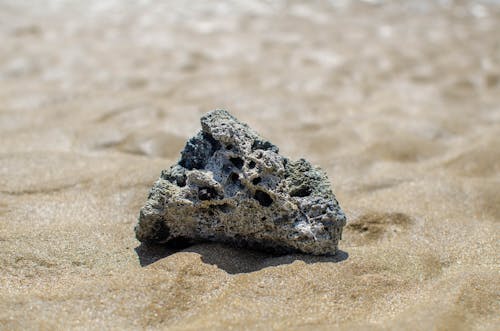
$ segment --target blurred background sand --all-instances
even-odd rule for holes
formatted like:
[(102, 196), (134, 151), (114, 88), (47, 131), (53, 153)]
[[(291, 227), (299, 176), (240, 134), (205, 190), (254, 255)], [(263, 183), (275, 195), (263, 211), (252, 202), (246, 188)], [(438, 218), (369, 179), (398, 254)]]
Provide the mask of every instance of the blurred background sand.
[[(306, 1), (30, 1), (0, 0), (0, 330), (129, 329), (218, 330), (237, 329), (318, 330), (344, 329), (499, 330), (500, 322), (500, 5), (493, 1)], [(326, 169), (349, 222), (340, 245), (342, 255), (333, 258), (292, 255), (277, 257), (215, 244), (201, 244), (178, 250), (158, 248), (146, 250), (135, 240), (133, 230), (138, 212), (160, 171), (175, 162), (187, 138), (199, 128), (199, 115), (216, 108), (225, 108), (276, 144), (285, 156), (306, 158)]]

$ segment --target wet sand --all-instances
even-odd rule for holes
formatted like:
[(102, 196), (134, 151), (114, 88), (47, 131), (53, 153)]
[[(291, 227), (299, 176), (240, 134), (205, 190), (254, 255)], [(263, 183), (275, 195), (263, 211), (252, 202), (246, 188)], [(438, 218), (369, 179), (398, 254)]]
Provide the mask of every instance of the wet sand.
[[(223, 3), (170, 1), (125, 3), (112, 1), (32, 2), (0, 1), (0, 245), (0, 330), (131, 329), (208, 330), (318, 330), (347, 329), (498, 330), (500, 323), (500, 87), (500, 7), (492, 2), (447, 1), (363, 2), (232, 1)], [(282, 153), (293, 158), (305, 157), (327, 170), (338, 199), (349, 220), (336, 257), (297, 255), (276, 256), (214, 244), (201, 244), (183, 248), (146, 248), (135, 240), (133, 230), (139, 210), (160, 171), (175, 162), (187, 138), (197, 132), (200, 115), (215, 108), (225, 108), (279, 146)]]

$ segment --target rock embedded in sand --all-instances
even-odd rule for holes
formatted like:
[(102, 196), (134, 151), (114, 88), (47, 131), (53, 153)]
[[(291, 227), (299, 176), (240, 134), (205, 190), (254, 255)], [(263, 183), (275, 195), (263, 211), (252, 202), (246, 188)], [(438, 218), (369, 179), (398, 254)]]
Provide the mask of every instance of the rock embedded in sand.
[(277, 253), (300, 252), (320, 255), (336, 253), (346, 219), (332, 191), (327, 177), (324, 172), (303, 159), (292, 161), (278, 153), (278, 148), (224, 110), (215, 110), (201, 117), (202, 130), (188, 141), (177, 164), (164, 171), (151, 189), (147, 202), (140, 212), (139, 221), (135, 229), (138, 240), (147, 243), (163, 243), (183, 241), (218, 241)]

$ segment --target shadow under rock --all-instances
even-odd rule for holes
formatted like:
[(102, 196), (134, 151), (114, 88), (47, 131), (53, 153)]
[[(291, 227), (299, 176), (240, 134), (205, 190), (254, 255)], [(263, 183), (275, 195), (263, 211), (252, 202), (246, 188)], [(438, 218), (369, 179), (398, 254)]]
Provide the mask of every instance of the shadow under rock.
[(170, 245), (148, 244), (142, 243), (134, 249), (138, 257), (141, 267), (145, 267), (164, 258), (181, 251), (185, 248), (190, 246), (187, 244), (179, 245), (181, 244)]
[(222, 244), (216, 243), (202, 243), (188, 246), (189, 245), (152, 245), (142, 244), (135, 248), (141, 266), (145, 267), (157, 261), (179, 252), (190, 252), (200, 254), (202, 262), (216, 266), (221, 269), (230, 274), (248, 273), (260, 270), (269, 267), (290, 264), (297, 260), (302, 261), (308, 264), (317, 263), (337, 263), (346, 260), (349, 256), (347, 252), (340, 250), (334, 255), (326, 256), (318, 256), (295, 253), (294, 254), (278, 255), (247, 249), (237, 248)]

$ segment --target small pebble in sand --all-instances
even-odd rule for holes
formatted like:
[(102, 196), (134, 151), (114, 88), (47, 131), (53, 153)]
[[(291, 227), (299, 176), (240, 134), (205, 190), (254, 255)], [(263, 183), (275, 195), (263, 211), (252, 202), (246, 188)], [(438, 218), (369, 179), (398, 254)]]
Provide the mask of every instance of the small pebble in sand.
[(163, 243), (183, 241), (191, 242), (208, 241), (220, 242), (277, 253), (300, 252), (319, 255), (336, 253), (346, 219), (332, 191), (326, 173), (303, 159), (293, 161), (279, 154), (278, 147), (261, 137), (245, 124), (240, 122), (225, 110), (215, 110), (201, 117), (202, 130), (188, 141), (177, 164), (162, 172), (160, 178), (154, 183), (145, 206), (141, 209), (138, 223), (135, 229), (138, 240), (147, 243)]

